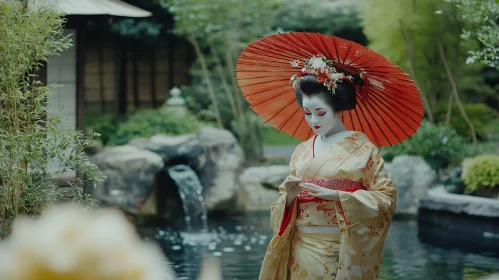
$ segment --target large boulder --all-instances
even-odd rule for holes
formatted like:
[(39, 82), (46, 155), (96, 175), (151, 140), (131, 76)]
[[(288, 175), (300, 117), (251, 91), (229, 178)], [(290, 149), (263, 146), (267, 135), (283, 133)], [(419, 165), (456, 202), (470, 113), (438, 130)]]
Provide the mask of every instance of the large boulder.
[(427, 196), (422, 199), (420, 203), (420, 209), (423, 209), (435, 211), (442, 211), (460, 214), (465, 214), (470, 216), (481, 217), (499, 218), (499, 200), (495, 199), (466, 195), (448, 193), (443, 186), (437, 186), (429, 191)]
[[(235, 137), (227, 130), (208, 127), (201, 129), (200, 133), (177, 136), (171, 136), (159, 134), (149, 138), (139, 138), (131, 141), (128, 145), (108, 148), (91, 159), (109, 179), (103, 185), (95, 190), (94, 195), (100, 202), (122, 207), (127, 211), (134, 213), (145, 203), (140, 213), (144, 215), (158, 215), (167, 210), (172, 215), (172, 208), (179, 209), (174, 215), (178, 215), (182, 208), (177, 189), (174, 182), (169, 178), (167, 170), (171, 167), (178, 165), (188, 165), (194, 170), (204, 188), (203, 194), (208, 211), (229, 210), (234, 209), (239, 183), (239, 176), (244, 159), (243, 152)], [(134, 195), (137, 199), (131, 200)], [(156, 202), (161, 202), (157, 206)]]
[(152, 136), (146, 144), (144, 148), (161, 156), (166, 165), (187, 164), (196, 169), (202, 168), (199, 164), (203, 162), (199, 159), (204, 155), (205, 152), (198, 135), (194, 134), (175, 136), (171, 136), (160, 134)]
[(91, 162), (98, 166), (101, 171), (108, 178), (97, 187), (92, 189), (92, 195), (100, 204), (118, 206), (131, 213), (138, 213), (140, 209), (152, 192), (152, 187), (155, 176), (164, 166), (162, 158), (158, 154), (127, 145), (122, 146), (105, 148), (102, 152), (97, 154), (91, 158)]
[(289, 174), (289, 167), (285, 165), (271, 166), (251, 167), (245, 170), (240, 177), (240, 189), (238, 194), (236, 210), (240, 211), (269, 211), (271, 206), (278, 199), (278, 188)]
[(418, 208), (420, 199), (424, 197), (436, 179), (436, 173), (425, 161), (422, 157), (406, 155), (402, 155), (395, 157), (391, 163), (385, 163), (385, 167), (398, 192), (398, 196), (396, 214), (403, 214), (416, 215)]
[(202, 129), (199, 135), (199, 140), (204, 149), (204, 155), (198, 158), (198, 163), (199, 167), (198, 172), (199, 178), (205, 189), (205, 201), (208, 211), (218, 211), (233, 210), (235, 205), (239, 186), (239, 176), (244, 159), (243, 151), (233, 134), (226, 130), (207, 127)]

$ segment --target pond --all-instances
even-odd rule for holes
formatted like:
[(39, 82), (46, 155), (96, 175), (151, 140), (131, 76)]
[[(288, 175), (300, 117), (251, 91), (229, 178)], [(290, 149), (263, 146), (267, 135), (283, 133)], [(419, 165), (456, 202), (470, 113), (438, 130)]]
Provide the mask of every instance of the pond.
[[(199, 233), (185, 232), (168, 229), (141, 229), (144, 237), (157, 240), (160, 244), (170, 261), (179, 279), (196, 279), (204, 256), (219, 256), (221, 261), (224, 279), (231, 280), (249, 280), (258, 278), (260, 266), (268, 243), (271, 237), (268, 214), (251, 214), (244, 216), (234, 216), (208, 220), (209, 232)], [(380, 269), (380, 280), (400, 279), (407, 280), (431, 279), (456, 280), (472, 280), (499, 271), (499, 256), (491, 253), (470, 253), (460, 250), (440, 248), (423, 243), (418, 238), (417, 222), (413, 221), (399, 221), (395, 220), (392, 225), (385, 244), (384, 263)]]

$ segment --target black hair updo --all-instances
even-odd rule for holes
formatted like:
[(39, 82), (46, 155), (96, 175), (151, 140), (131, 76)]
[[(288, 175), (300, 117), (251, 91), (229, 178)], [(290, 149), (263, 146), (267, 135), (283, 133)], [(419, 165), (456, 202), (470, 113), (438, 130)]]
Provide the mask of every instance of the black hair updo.
[(300, 108), (303, 108), (303, 95), (309, 96), (318, 95), (324, 98), (324, 101), (332, 107), (335, 113), (355, 109), (357, 102), (355, 86), (352, 84), (358, 85), (362, 85), (362, 80), (359, 75), (351, 75), (354, 79), (353, 84), (345, 81), (338, 83), (334, 94), (323, 85), (318, 83), (316, 76), (310, 75), (301, 78), (299, 83), (295, 90), (296, 99)]

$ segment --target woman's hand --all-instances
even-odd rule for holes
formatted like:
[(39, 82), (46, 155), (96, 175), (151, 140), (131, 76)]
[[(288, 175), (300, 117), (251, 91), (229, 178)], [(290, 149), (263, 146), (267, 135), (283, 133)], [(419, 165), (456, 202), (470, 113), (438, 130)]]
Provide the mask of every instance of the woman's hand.
[(334, 190), (333, 190), (321, 187), (315, 184), (308, 183), (304, 183), (299, 185), (302, 187), (300, 188), (307, 189), (310, 195), (316, 197), (321, 198), (327, 200), (339, 201), (338, 191)]
[(300, 185), (301, 179), (297, 177), (291, 176), (290, 177), (285, 183), (285, 186), (287, 198), (287, 207), (289, 207), (295, 198), (295, 197), (301, 193), (302, 189)]

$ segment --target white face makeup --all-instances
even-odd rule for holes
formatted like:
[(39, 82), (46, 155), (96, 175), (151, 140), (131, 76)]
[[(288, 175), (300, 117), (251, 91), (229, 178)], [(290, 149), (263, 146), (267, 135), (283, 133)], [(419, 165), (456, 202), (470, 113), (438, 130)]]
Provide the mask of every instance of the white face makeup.
[(332, 107), (327, 104), (319, 95), (315, 95), (309, 96), (303, 95), (303, 107), (305, 115), (306, 121), (316, 134), (320, 136), (324, 135), (333, 130), (333, 128), (341, 122), (341, 117), (333, 111)]

